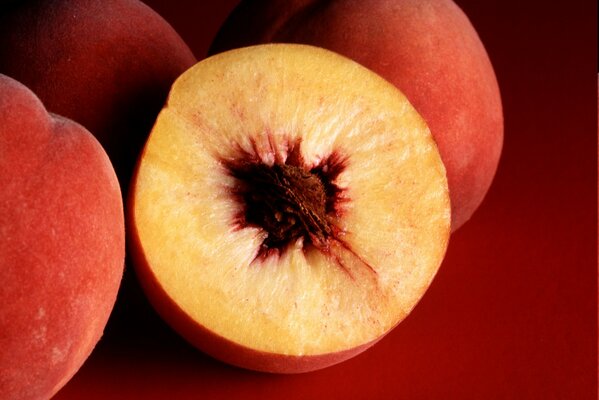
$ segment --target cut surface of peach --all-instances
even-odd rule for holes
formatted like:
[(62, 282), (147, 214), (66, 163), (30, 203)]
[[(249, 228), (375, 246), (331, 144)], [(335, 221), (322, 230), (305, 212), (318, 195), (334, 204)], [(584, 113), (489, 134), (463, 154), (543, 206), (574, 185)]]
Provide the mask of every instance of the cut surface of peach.
[[(220, 358), (218, 352), (192, 338), (193, 325), (236, 347), (256, 351), (257, 358), (270, 356), (308, 357), (340, 353), (375, 342), (403, 319), (421, 298), (441, 263), (449, 238), (450, 208), (445, 171), (434, 142), (424, 122), (403, 95), (389, 83), (363, 67), (332, 52), (308, 46), (279, 44), (250, 47), (226, 52), (198, 63), (175, 82), (167, 103), (158, 118), (139, 161), (131, 192), (129, 210), (133, 253), (142, 284), (163, 317), (201, 349)], [(226, 361), (249, 368), (264, 369), (257, 365), (228, 356)], [(184, 314), (188, 326), (183, 328), (175, 313)], [(332, 357), (329, 363), (341, 361)]]

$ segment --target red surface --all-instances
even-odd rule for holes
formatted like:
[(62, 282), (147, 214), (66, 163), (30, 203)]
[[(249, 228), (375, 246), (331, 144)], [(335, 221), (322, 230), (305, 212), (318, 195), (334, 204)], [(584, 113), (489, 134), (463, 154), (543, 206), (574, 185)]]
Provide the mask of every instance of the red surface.
[[(315, 398), (386, 399), (597, 399), (597, 18), (597, 1), (496, 1), (458, 0), (476, 27), (494, 63), (503, 97), (505, 118), (505, 145), (497, 176), (481, 208), (467, 224), (453, 235), (444, 264), (427, 294), (411, 315), (380, 343), (358, 357), (328, 369), (301, 375), (270, 375), (233, 368), (207, 357), (184, 342), (154, 315), (141, 294), (130, 268), (126, 273), (119, 300), (104, 337), (84, 367), (55, 399), (184, 399), (273, 398), (298, 399)], [(201, 59), (217, 29), (236, 1), (146, 1), (172, 23)]]

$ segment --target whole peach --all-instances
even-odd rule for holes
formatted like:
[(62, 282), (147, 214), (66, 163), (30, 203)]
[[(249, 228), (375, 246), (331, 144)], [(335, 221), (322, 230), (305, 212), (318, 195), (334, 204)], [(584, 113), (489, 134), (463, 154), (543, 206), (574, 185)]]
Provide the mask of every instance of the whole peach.
[(45, 399), (57, 392), (81, 366), (99, 340), (115, 301), (124, 266), (124, 220), (121, 194), (115, 173), (106, 154), (95, 138), (81, 126), (67, 119), (48, 113), (38, 98), (23, 85), (0, 74), (0, 281), (2, 285), (0, 292), (0, 399)]
[(188, 47), (170, 25), (150, 8), (137, 0), (23, 0), (0, 14), (0, 72), (18, 80), (35, 92), (50, 111), (72, 119), (89, 129), (105, 148), (125, 189), (138, 154), (175, 78), (196, 62)]
[(309, 0), (263, 0), (259, 1), (242, 1), (222, 27), (211, 48), (211, 53), (252, 44), (274, 42), (290, 42), (316, 45), (332, 50), (349, 57), (378, 73), (398, 87), (410, 100), (427, 122), (437, 143), (447, 171), (452, 205), (452, 227), (454, 231), (468, 220), (482, 201), (490, 186), (497, 168), (503, 141), (503, 117), (499, 89), (490, 60), (474, 28), (462, 10), (452, 0), (335, 0), (331, 1)]

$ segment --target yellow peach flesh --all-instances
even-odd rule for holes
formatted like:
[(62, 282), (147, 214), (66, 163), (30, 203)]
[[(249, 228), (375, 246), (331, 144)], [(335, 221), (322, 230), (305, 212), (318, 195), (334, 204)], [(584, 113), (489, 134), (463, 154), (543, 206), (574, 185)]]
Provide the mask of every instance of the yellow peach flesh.
[[(133, 185), (135, 204), (132, 215), (141, 248), (151, 271), (174, 302), (195, 321), (216, 334), (248, 348), (271, 353), (291, 355), (315, 355), (346, 350), (373, 341), (390, 330), (410, 312), (429, 285), (443, 258), (450, 230), (450, 208), (445, 171), (434, 142), (424, 122), (402, 94), (390, 84), (354, 62), (324, 50), (298, 45), (266, 45), (226, 52), (198, 64), (178, 79), (147, 143)], [(236, 228), (233, 222), (240, 205), (231, 197), (231, 190), (237, 183), (221, 162), (236, 156), (236, 147), (258, 155), (266, 165), (274, 163), (274, 152), (285, 155), (288, 143), (299, 139), (306, 164), (313, 167), (335, 151), (347, 157), (347, 166), (334, 183), (345, 189), (349, 202), (335, 224), (345, 232), (343, 239), (356, 255), (337, 247), (337, 259), (316, 249), (302, 250), (301, 240), (280, 258), (255, 259), (266, 233), (255, 227)]]

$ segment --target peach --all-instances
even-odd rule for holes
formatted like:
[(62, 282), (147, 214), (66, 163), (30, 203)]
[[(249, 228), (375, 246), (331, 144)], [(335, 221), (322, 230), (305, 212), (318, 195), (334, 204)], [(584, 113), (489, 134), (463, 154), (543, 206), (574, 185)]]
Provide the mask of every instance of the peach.
[(452, 230), (456, 230), (468, 220), (482, 201), (492, 182), (499, 160), (503, 139), (503, 121), (500, 95), (495, 75), (488, 56), (474, 28), (460, 8), (450, 0), (366, 0), (362, 1), (342, 0), (327, 1), (311, 0), (275, 0), (247, 1), (241, 2), (224, 24), (212, 45), (211, 53), (253, 44), (275, 42), (289, 42), (309, 44), (324, 47), (349, 57), (378, 73), (395, 85), (404, 93), (427, 122), (436, 141), (447, 171), (452, 205)]
[(175, 78), (196, 62), (188, 47), (167, 22), (147, 6), (136, 0), (57, 0), (51, 1), (23, 0), (0, 15), (0, 72), (10, 76), (26, 85), (38, 95), (49, 111), (65, 116), (81, 124), (95, 135), (107, 152), (125, 189), (138, 154)]
[(444, 166), (426, 124), (405, 97), (393, 85), (353, 61), (321, 48), (299, 45), (262, 45), (226, 52), (204, 60), (178, 78), (142, 152), (128, 198), (130, 248), (141, 283), (159, 314), (189, 341), (207, 353), (231, 364), (262, 371), (293, 373), (313, 370), (341, 362), (367, 349), (405, 318), (426, 291), (442, 260), (450, 232), (450, 205)]
[(115, 301), (124, 266), (124, 220), (121, 193), (115, 173), (106, 154), (95, 138), (81, 126), (67, 119), (48, 113), (38, 98), (24, 86), (10, 78), (0, 75), (0, 238), (0, 342), (0, 399), (45, 399), (57, 392), (79, 368), (91, 352), (101, 335)]

